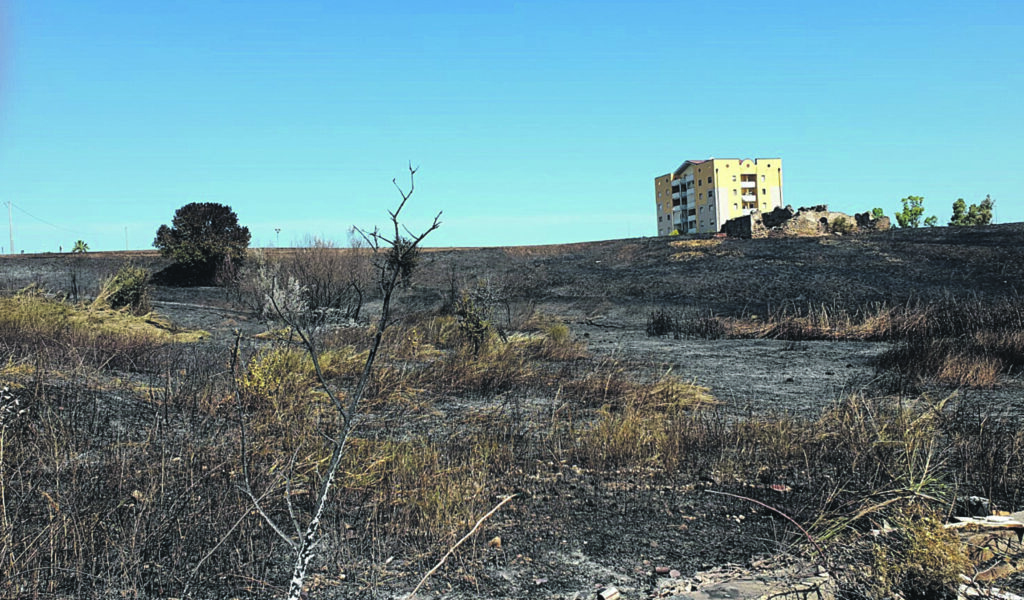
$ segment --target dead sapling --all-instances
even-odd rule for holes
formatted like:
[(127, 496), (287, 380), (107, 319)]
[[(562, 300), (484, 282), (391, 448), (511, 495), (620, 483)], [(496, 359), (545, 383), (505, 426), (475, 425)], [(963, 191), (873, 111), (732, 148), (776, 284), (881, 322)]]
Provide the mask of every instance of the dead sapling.
[(279, 305), (273, 293), (269, 296), (274, 312), (298, 337), (311, 359), (317, 379), (334, 410), (333, 430), (321, 432), (331, 451), (330, 459), (318, 474), (320, 482), (310, 514), (301, 519), (291, 500), (291, 474), (285, 478), (286, 493), (284, 497), (294, 534), (289, 533), (264, 510), (261, 498), (252, 490), (247, 454), (244, 423), (240, 413), (243, 483), (238, 487), (251, 501), (259, 515), (290, 547), (294, 555), (294, 560), (288, 595), (289, 600), (300, 599), (308, 566), (317, 554), (322, 519), (346, 449), (346, 443), (358, 423), (360, 403), (366, 391), (384, 332), (391, 320), (391, 303), (397, 289), (407, 281), (414, 269), (422, 240), (440, 226), (440, 213), (435, 216), (431, 225), (416, 235), (400, 224), (400, 215), (415, 188), (414, 177), (417, 169), (409, 165), (410, 186), (407, 192), (393, 180), (402, 198), (397, 209), (389, 212), (392, 230), (386, 233), (377, 228), (372, 231), (357, 230), (376, 258), (377, 279), (382, 298), (382, 305), (375, 333), (359, 379), (345, 402), (322, 372), (316, 341), (308, 325), (312, 320), (299, 317), (296, 313)]

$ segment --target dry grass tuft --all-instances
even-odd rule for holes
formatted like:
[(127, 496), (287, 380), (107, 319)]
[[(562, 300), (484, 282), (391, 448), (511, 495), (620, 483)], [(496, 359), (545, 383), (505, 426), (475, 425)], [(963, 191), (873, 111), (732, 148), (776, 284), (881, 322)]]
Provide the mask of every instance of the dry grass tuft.
[(155, 368), (157, 350), (170, 344), (196, 341), (208, 336), (204, 331), (178, 331), (156, 315), (134, 316), (127, 311), (102, 308), (87, 308), (48, 298), (39, 289), (29, 289), (13, 296), (0, 298), (0, 347), (10, 359), (17, 356), (23, 360), (29, 357), (44, 355), (70, 366), (85, 364), (96, 367), (129, 370), (143, 370)]
[(389, 538), (403, 537), (416, 539), (424, 549), (447, 542), (473, 522), (480, 509), (488, 503), (493, 492), (489, 483), (494, 480), (493, 473), (512, 460), (508, 448), (497, 440), (479, 432), (461, 436), (444, 444), (422, 437), (404, 441), (390, 440), (354, 440), (345, 458), (345, 486), (351, 490), (362, 491), (376, 507), (375, 513), (370, 519), (379, 535)]
[(671, 247), (678, 250), (670, 256), (670, 260), (681, 261), (687, 261), (694, 260), (711, 256), (740, 256), (739, 252), (733, 249), (726, 249), (722, 247), (722, 239), (715, 238), (711, 239), (692, 239), (675, 241), (668, 243)]
[(604, 377), (603, 397), (607, 402), (598, 411), (597, 420), (581, 429), (575, 443), (575, 452), (580, 460), (595, 468), (659, 466), (673, 470), (685, 457), (680, 430), (691, 423), (690, 416), (693, 411), (716, 404), (707, 389), (668, 375), (651, 384), (615, 381), (616, 375), (613, 371)]

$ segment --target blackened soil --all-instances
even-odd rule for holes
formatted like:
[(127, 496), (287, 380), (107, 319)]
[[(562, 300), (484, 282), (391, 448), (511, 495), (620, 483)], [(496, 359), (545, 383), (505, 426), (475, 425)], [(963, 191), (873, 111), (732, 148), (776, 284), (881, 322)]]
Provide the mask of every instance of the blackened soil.
[[(425, 253), (412, 287), (404, 292), (396, 313), (432, 311), (451, 298), (452, 283), (463, 289), (491, 289), (500, 299), (495, 320), (510, 327), (538, 312), (564, 320), (577, 338), (586, 339), (595, 360), (619, 360), (640, 378), (651, 379), (670, 373), (709, 387), (729, 415), (740, 416), (780, 412), (812, 416), (845, 393), (869, 388), (879, 376), (872, 362), (885, 344), (852, 342), (788, 342), (773, 340), (677, 340), (645, 336), (645, 323), (654, 310), (705, 311), (739, 317), (821, 306), (846, 310), (949, 298), (995, 298), (1015, 296), (1024, 277), (1024, 224), (974, 228), (939, 228), (842, 237), (720, 241), (695, 245), (676, 238), (633, 239), (557, 246), (434, 250)], [(509, 474), (517, 498), (488, 522), (485, 535), (461, 549), (431, 581), (420, 597), (505, 598), (586, 598), (599, 586), (613, 584), (632, 598), (654, 594), (652, 570), (662, 565), (688, 574), (728, 562), (746, 564), (759, 554), (786, 551), (796, 538), (790, 526), (752, 503), (710, 493), (709, 487), (755, 497), (796, 515), (801, 511), (800, 497), (774, 497), (772, 491), (714, 480), (712, 474), (693, 480), (632, 471), (597, 473), (573, 465), (538, 462), (533, 473)], [(81, 297), (95, 296), (101, 281), (129, 259), (156, 272), (167, 264), (153, 252), (0, 257), (0, 286), (12, 291), (34, 282), (56, 294), (69, 295), (74, 281)], [(332, 583), (316, 591), (320, 597), (402, 597), (444, 552), (383, 557), (357, 551), (342, 573), (331, 567), (317, 573)], [(224, 352), (236, 329), (252, 334), (265, 327), (220, 288), (155, 287), (152, 296), (154, 308), (180, 326), (207, 330)], [(1019, 378), (1007, 378), (997, 390), (969, 392), (987, 397), (993, 407), (1022, 409), (1024, 389)], [(457, 398), (445, 410), (459, 411)], [(501, 545), (486, 542), (500, 536)]]

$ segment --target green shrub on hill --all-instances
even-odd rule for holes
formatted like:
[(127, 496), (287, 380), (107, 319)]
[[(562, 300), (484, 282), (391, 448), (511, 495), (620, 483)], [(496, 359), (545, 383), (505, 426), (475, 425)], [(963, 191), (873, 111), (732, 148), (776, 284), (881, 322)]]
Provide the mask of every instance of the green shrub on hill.
[(115, 274), (104, 282), (99, 295), (95, 300), (96, 304), (105, 305), (115, 309), (127, 307), (132, 314), (139, 315), (149, 312), (150, 306), (148, 293), (149, 273), (146, 269), (134, 265), (130, 263), (124, 263)]

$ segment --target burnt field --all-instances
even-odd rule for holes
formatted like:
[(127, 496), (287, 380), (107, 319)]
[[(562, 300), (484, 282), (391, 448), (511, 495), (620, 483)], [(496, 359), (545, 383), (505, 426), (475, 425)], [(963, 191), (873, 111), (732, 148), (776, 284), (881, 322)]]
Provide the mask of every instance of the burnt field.
[[(1006, 511), (1024, 510), (1024, 298), (1024, 224), (970, 228), (935, 228), (860, 235), (755, 240), (654, 238), (536, 247), (425, 250), (396, 300), (357, 427), (324, 520), (324, 537), (306, 585), (311, 597), (405, 598), (425, 573), (503, 497), (515, 495), (427, 581), (416, 597), (590, 597), (602, 586), (614, 585), (628, 598), (656, 597), (666, 588), (658, 566), (677, 570), (681, 579), (724, 564), (751, 565), (780, 554), (829, 568), (843, 597), (871, 597), (950, 585), (951, 569), (971, 572), (953, 542), (925, 525), (945, 519), (956, 496), (982, 495)], [(156, 275), (168, 264), (154, 252), (0, 257), (0, 385), (8, 386), (0, 442), (0, 597), (264, 597), (285, 595), (292, 555), (241, 490), (244, 466), (263, 507), (281, 524), (308, 513), (326, 456), (327, 401), (306, 351), (264, 301), (258, 265), (309, 290), (331, 280), (333, 316), (311, 324), (328, 385), (351, 394), (382, 306), (372, 284), (374, 258), (366, 251), (324, 248), (253, 251), (248, 266), (216, 288), (148, 287), (148, 315), (109, 310), (93, 299), (126, 259)], [(885, 521), (911, 532), (888, 541), (865, 534)], [(323, 277), (340, 271), (362, 279), (358, 298), (347, 290), (351, 279)], [(909, 568), (884, 571), (878, 556)], [(919, 545), (947, 553), (922, 557)]]

